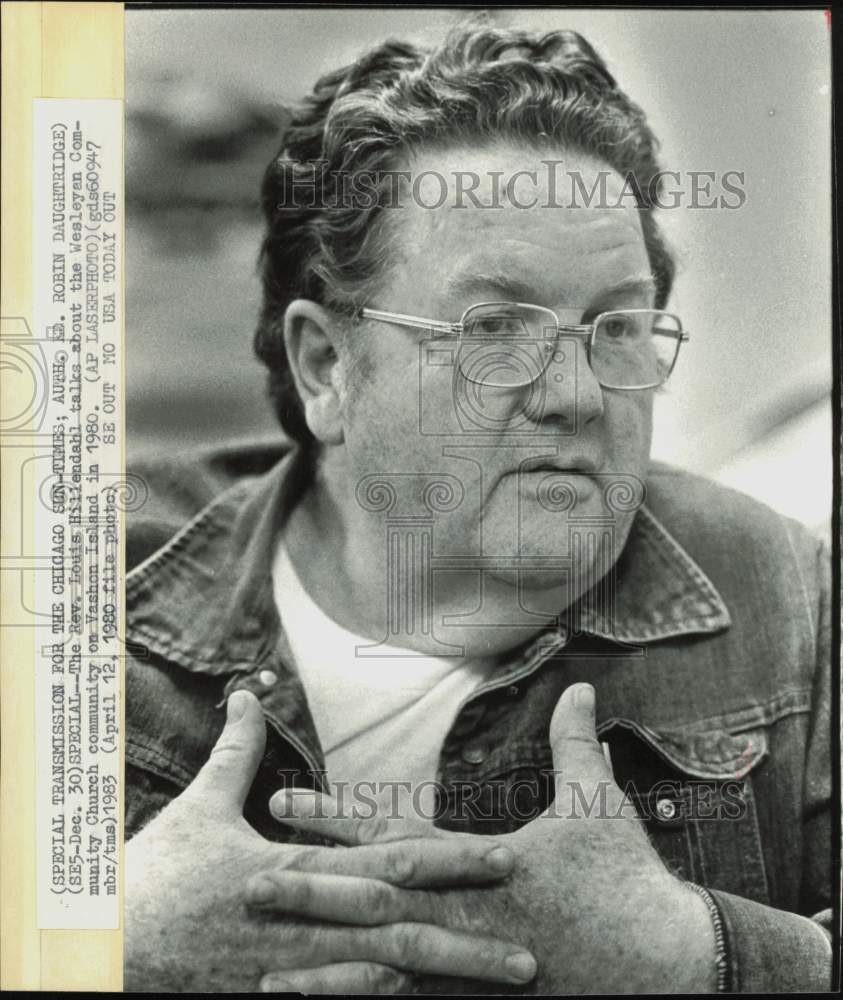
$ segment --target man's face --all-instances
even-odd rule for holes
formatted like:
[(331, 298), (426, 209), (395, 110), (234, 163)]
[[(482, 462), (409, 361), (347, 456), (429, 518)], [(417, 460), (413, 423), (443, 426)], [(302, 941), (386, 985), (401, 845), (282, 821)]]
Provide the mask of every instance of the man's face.
[[(635, 511), (613, 513), (604, 500), (605, 488), (612, 478), (630, 484), (644, 480), (651, 442), (652, 391), (602, 390), (588, 366), (583, 341), (563, 338), (546, 372), (533, 385), (516, 391), (477, 384), (465, 378), (453, 340), (389, 324), (362, 321), (351, 333), (344, 364), (348, 373), (344, 411), (344, 465), (350, 496), (363, 478), (377, 473), (392, 481), (400, 496), (392, 515), (424, 513), (417, 484), (441, 478), (463, 490), (462, 503), (435, 521), (434, 553), (445, 556), (485, 557), (501, 578), (511, 579), (513, 566), (522, 561), (521, 586), (537, 591), (558, 585), (559, 568), (571, 551), (569, 519), (610, 517), (614, 531), (612, 563), (624, 544)], [(410, 166), (413, 176), (430, 170), (418, 199), (388, 213), (397, 257), (380, 292), (368, 307), (453, 323), (474, 302), (529, 302), (555, 311), (563, 324), (587, 323), (603, 310), (653, 307), (650, 267), (637, 211), (628, 196), (615, 208), (623, 179), (611, 174), (605, 204), (588, 207), (553, 207), (541, 154), (507, 144), (479, 149), (430, 150), (416, 157)], [(471, 170), (487, 179), (498, 170), (505, 181), (517, 171), (536, 171), (539, 178), (515, 187), (517, 201), (536, 206), (524, 209), (503, 198), (499, 208), (479, 207), (456, 193), (453, 177), (458, 170)], [(562, 171), (579, 173), (587, 192), (606, 166), (583, 156), (563, 155)], [(441, 187), (433, 172), (449, 181), (448, 199), (437, 209), (423, 207), (441, 201)], [(492, 198), (489, 179), (476, 190), (485, 204)], [(539, 568), (538, 559), (559, 556), (559, 565)], [(553, 501), (567, 495), (577, 497), (573, 508)], [(558, 201), (568, 204), (560, 186)]]

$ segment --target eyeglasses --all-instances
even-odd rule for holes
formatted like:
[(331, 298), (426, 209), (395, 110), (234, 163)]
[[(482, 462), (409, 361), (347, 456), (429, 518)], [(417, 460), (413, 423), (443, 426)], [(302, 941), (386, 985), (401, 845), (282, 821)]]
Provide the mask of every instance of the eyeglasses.
[(681, 344), (691, 339), (677, 316), (661, 310), (641, 309), (618, 310), (601, 313), (589, 324), (562, 324), (553, 310), (531, 304), (504, 302), (484, 302), (467, 307), (459, 322), (452, 323), (366, 308), (359, 315), (368, 319), (431, 332), (435, 338), (449, 337), (457, 340), (457, 368), (464, 378), (475, 383), (503, 388), (527, 386), (541, 377), (552, 361), (562, 363), (566, 356), (559, 348), (560, 334), (583, 340), (590, 369), (601, 386), (608, 389), (631, 390), (654, 389), (664, 384), (675, 366)]

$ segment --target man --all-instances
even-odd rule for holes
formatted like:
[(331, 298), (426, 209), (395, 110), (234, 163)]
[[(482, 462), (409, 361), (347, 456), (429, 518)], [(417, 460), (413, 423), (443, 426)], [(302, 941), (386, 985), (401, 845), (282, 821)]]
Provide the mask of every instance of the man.
[(136, 654), (127, 667), (127, 988), (162, 990), (400, 991), (665, 992), (816, 990), (830, 985), (830, 827), (828, 562), (810, 535), (752, 501), (649, 460), (654, 396), (670, 375), (687, 332), (666, 308), (674, 269), (652, 212), (660, 187), (655, 138), (582, 37), (465, 28), (431, 53), (390, 42), (322, 81), (291, 123), (264, 180), (264, 306), (256, 343), (291, 450), (225, 450), (200, 463), (145, 468), (153, 496), (130, 539), (126, 632)]

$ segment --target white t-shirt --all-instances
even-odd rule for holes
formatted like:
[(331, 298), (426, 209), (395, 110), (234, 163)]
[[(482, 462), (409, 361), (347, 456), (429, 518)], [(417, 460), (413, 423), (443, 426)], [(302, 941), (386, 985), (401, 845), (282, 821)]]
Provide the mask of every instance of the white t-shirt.
[[(304, 589), (282, 541), (278, 546), (273, 565), (273, 582), (276, 605), (300, 676), (325, 757), (328, 781), (335, 796), (341, 791), (346, 804), (354, 783), (366, 783), (361, 789), (364, 803), (385, 792), (388, 800), (414, 803), (417, 812), (432, 819), (435, 798), (433, 789), (441, 747), (463, 701), (488, 677), (491, 665), (456, 657), (448, 659), (423, 656), (397, 647), (379, 646), (376, 658), (357, 654), (357, 646), (372, 646), (372, 641), (347, 631), (327, 616)], [(408, 781), (414, 792), (409, 799), (395, 783)]]

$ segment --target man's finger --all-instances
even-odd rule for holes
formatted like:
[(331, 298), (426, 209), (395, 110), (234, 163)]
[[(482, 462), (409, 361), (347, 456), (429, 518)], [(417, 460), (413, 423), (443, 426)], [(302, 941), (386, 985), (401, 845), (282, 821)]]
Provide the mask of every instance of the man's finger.
[(270, 799), (269, 809), (276, 820), (347, 845), (362, 845), (414, 837), (441, 838), (452, 836), (433, 826), (432, 822), (416, 816), (391, 816), (385, 808), (377, 809), (344, 803), (330, 795), (303, 789), (287, 789), (275, 793)]
[(370, 995), (393, 994), (410, 991), (412, 981), (410, 976), (388, 966), (371, 962), (345, 962), (320, 967), (315, 969), (293, 970), (268, 974), (262, 979), (260, 985), (261, 991), (276, 993), (295, 992), (307, 995)]
[(592, 787), (598, 783), (613, 780), (613, 776), (596, 735), (595, 722), (595, 690), (590, 684), (579, 683), (571, 686), (564, 691), (557, 704), (551, 720), (549, 738), (558, 785), (569, 787), (572, 782), (581, 782), (584, 786)]
[(364, 960), (419, 974), (456, 976), (492, 982), (525, 983), (534, 978), (537, 968), (534, 957), (518, 945), (461, 931), (450, 930), (425, 923), (402, 922), (372, 927), (326, 927), (313, 930), (313, 948), (314, 964), (327, 962)]
[(244, 690), (238, 690), (229, 697), (226, 706), (226, 724), (206, 763), (184, 795), (195, 797), (218, 812), (242, 814), (244, 804), (264, 751), (266, 735), (264, 717), (260, 703), (254, 695)]
[(277, 872), (293, 871), (376, 879), (395, 886), (411, 888), (433, 888), (441, 886), (471, 884), (486, 884), (506, 878), (515, 867), (515, 853), (496, 838), (473, 836), (432, 840), (416, 839), (363, 846), (348, 849), (308, 848), (291, 857), (287, 850), (280, 854)]
[(247, 885), (246, 900), (254, 908), (318, 920), (361, 926), (374, 926), (405, 921), (430, 922), (433, 918), (430, 897), (427, 893), (398, 888), (386, 882), (371, 878), (295, 871), (278, 871), (254, 876)]

